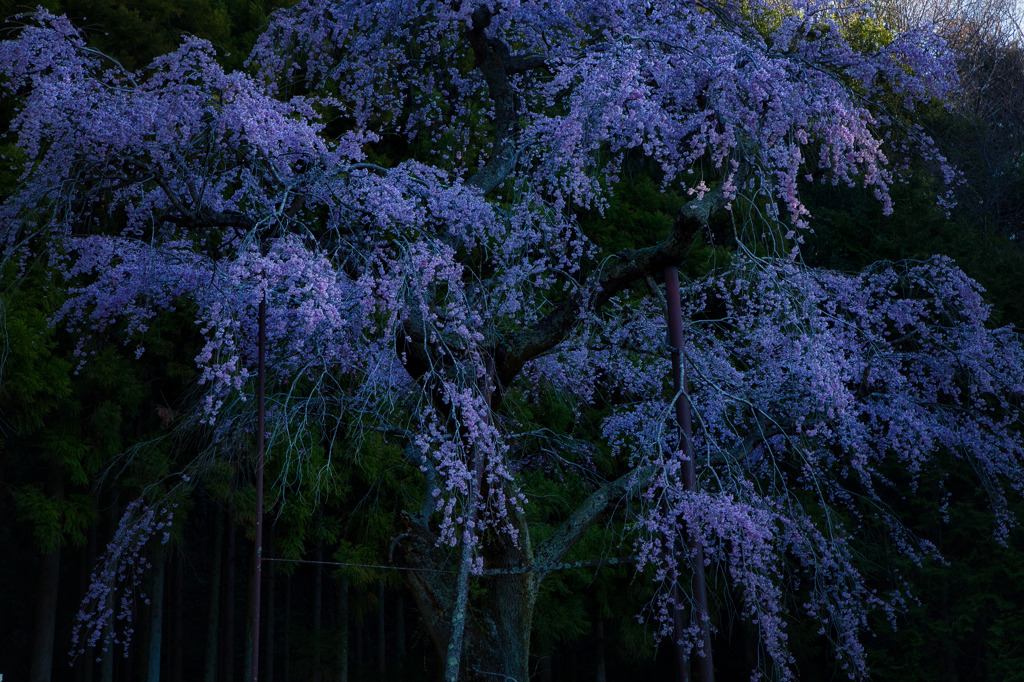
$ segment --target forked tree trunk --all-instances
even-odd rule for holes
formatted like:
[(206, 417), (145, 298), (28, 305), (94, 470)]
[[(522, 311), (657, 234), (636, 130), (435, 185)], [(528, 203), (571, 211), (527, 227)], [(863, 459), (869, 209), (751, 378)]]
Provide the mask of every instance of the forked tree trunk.
[[(477, 554), (484, 558), (484, 575), (470, 577), (479, 590), (474, 590), (466, 619), (460, 669), (460, 682), (529, 681), (530, 634), (539, 585), (547, 573), (555, 569), (587, 529), (628, 492), (646, 486), (654, 472), (651, 467), (630, 472), (596, 490), (556, 530), (554, 534), (534, 549), (526, 521), (522, 514), (512, 513), (510, 521), (518, 532), (518, 544), (514, 544), (506, 534), (486, 533)], [(405, 516), (406, 532), (395, 542), (396, 560), (409, 569), (404, 575), (438, 655), (442, 675), (452, 633), (452, 616), (455, 611), (457, 593), (451, 577), (454, 568), (449, 553), (441, 548), (424, 517)]]
[(529, 655), (533, 613), (537, 594), (537, 579), (531, 574), (486, 577), (480, 580), (483, 593), (476, 608), (471, 613), (469, 632), (465, 648), (463, 674), (466, 681), (492, 681), (496, 679), (515, 680), (521, 682), (529, 682)]
[[(528, 530), (524, 527), (520, 535), (520, 547), (515, 547), (506, 538), (494, 539), (483, 548), (484, 562), (488, 574), (469, 578), (480, 589), (474, 589), (466, 617), (459, 673), (460, 682), (504, 680), (519, 682), (528, 682), (530, 636), (539, 580), (537, 572), (520, 570), (533, 563), (533, 554), (530, 550)], [(456, 608), (456, 592), (449, 574), (437, 570), (450, 568), (447, 557), (423, 526), (410, 525), (411, 533), (406, 535), (400, 547), (402, 563), (424, 569), (419, 571), (407, 571), (405, 576), (432, 640), (440, 662), (439, 677), (444, 670), (452, 632), (452, 616)], [(495, 574), (499, 569), (510, 572)]]
[[(508, 522), (517, 535), (515, 543), (507, 532), (490, 530), (481, 531), (478, 547), (462, 547), (451, 553), (442, 549), (430, 525), (433, 504), (424, 504), (418, 516), (405, 516), (406, 532), (393, 543), (397, 561), (411, 570), (403, 572), (438, 655), (440, 676), (448, 682), (494, 682), (529, 682), (530, 637), (539, 584), (591, 526), (629, 491), (645, 486), (653, 472), (651, 468), (631, 471), (595, 491), (535, 551), (524, 514), (507, 507)], [(491, 483), (483, 477), (484, 454), (468, 433), (460, 428), (457, 435), (472, 455), (473, 472), (464, 512), (467, 528), (475, 524), (478, 499), (487, 499)], [(492, 408), (499, 395), (495, 390), (500, 384), (495, 363), (488, 359), (485, 372), (477, 378), (484, 401)], [(474, 558), (483, 558), (484, 575), (469, 575), (467, 569)], [(423, 376), (422, 368), (411, 367), (412, 376)], [(504, 499), (514, 499), (516, 491), (506, 489)], [(432, 485), (427, 485), (427, 500), (432, 500)]]

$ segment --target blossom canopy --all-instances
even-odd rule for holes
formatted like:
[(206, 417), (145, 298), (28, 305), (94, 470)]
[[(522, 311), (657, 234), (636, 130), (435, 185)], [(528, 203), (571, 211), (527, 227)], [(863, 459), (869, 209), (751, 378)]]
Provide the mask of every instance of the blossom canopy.
[[(257, 308), (266, 300), (268, 364), (279, 393), (269, 435), (279, 443), (320, 435), (343, 452), (367, 429), (400, 441), (409, 464), (422, 472), (422, 507), (410, 510), (398, 553), (439, 653), (465, 635), (478, 643), (473, 669), (525, 680), (535, 587), (597, 519), (617, 508), (625, 514), (626, 544), (655, 586), (650, 615), (667, 636), (695, 565), (686, 543), (699, 543), (707, 562), (722, 567), (762, 642), (766, 670), (793, 680), (798, 668), (787, 643), (787, 621), (808, 617), (818, 620), (852, 677), (867, 674), (862, 640), (870, 608), (893, 613), (903, 602), (902, 586), (865, 573), (855, 546), (858, 529), (878, 523), (898, 548), (917, 561), (933, 551), (903, 526), (890, 502), (953, 460), (968, 462), (990, 490), (1000, 534), (1012, 524), (1006, 495), (1021, 493), (1020, 397), (1024, 391), (1024, 353), (1013, 329), (991, 329), (980, 289), (946, 258), (880, 266), (856, 275), (807, 268), (795, 252), (772, 258), (743, 239), (723, 265), (685, 283), (682, 309), (692, 417), (698, 489), (683, 485), (684, 448), (670, 418), (680, 393), (672, 389), (664, 301), (653, 294), (665, 268), (678, 266), (715, 217), (755, 223), (793, 248), (812, 219), (799, 193), (810, 182), (868, 186), (886, 209), (902, 160), (917, 153), (952, 174), (912, 116), (917, 107), (949, 96), (955, 72), (942, 40), (926, 28), (896, 34), (866, 7), (814, 1), (535, 0), (304, 0), (272, 17), (242, 72), (224, 72), (210, 43), (186, 36), (177, 50), (134, 72), (93, 51), (67, 19), (41, 11), (0, 48), (0, 84), (19, 101), (12, 128), (23, 156), (21, 182), (0, 206), (0, 236), (7, 258), (23, 263), (42, 253), (63, 275), (69, 294), (56, 320), (77, 334), (86, 361), (91, 337), (116, 330), (143, 352), (148, 330), (162, 312), (186, 304), (202, 340), (196, 357), (202, 394), (191, 415), (219, 442), (243, 438), (251, 423)], [(685, 199), (668, 228), (643, 247), (606, 254), (588, 238), (580, 219), (606, 210), (622, 177), (639, 167)], [(611, 456), (615, 475), (592, 485), (586, 498), (542, 544), (531, 541), (525, 473), (595, 455)], [(601, 410), (600, 427), (552, 434), (517, 407), (552, 393), (569, 396), (576, 417)], [(481, 599), (514, 594), (522, 601), (463, 623), (468, 569), (492, 586)], [(460, 548), (458, 590), (435, 581), (448, 546)], [(683, 640), (700, 652), (697, 620)]]

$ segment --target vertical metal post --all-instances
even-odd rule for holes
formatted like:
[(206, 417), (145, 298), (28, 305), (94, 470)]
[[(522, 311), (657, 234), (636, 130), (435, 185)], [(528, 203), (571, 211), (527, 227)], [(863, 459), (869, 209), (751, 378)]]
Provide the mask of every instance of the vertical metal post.
[[(691, 493), (697, 490), (692, 435), (691, 408), (688, 396), (684, 366), (681, 351), (684, 343), (678, 270), (673, 266), (667, 266), (664, 271), (666, 286), (667, 319), (671, 348), (673, 379), (673, 389), (676, 395), (675, 406), (676, 419), (681, 432), (684, 458), (683, 471), (685, 489)], [(710, 631), (710, 623), (707, 601), (703, 546), (691, 537), (689, 543), (693, 573), (692, 590), (696, 607), (692, 616), (700, 619), (703, 644), (703, 656), (699, 656), (699, 672), (701, 682), (713, 682), (714, 678)]]
[(251, 669), (251, 682), (258, 682), (259, 672), (259, 659), (261, 592), (263, 528), (264, 458), (265, 450), (265, 374), (266, 318), (266, 293), (259, 303), (258, 320), (258, 366), (257, 389), (257, 462), (255, 540), (253, 592), (253, 614), (252, 629), (253, 643)]

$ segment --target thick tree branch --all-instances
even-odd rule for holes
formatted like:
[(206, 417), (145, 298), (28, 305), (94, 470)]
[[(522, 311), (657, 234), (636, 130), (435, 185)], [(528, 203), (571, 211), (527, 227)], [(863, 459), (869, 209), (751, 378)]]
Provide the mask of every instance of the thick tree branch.
[(612, 505), (629, 492), (642, 487), (648, 483), (655, 472), (654, 466), (636, 470), (632, 470), (594, 492), (556, 531), (552, 536), (539, 545), (534, 560), (539, 580), (556, 567), (566, 554), (582, 536), (585, 531)]
[(485, 194), (490, 193), (506, 179), (515, 167), (518, 154), (516, 142), (518, 119), (515, 93), (508, 75), (543, 66), (544, 60), (538, 55), (513, 55), (505, 42), (486, 36), (486, 29), (490, 23), (491, 13), (487, 7), (481, 6), (472, 15), (472, 28), (469, 33), (469, 41), (474, 53), (478, 67), (487, 84), (490, 96), (494, 104), (494, 133), (493, 152), (484, 167), (468, 180), (467, 184), (477, 187)]
[(540, 54), (523, 54), (519, 55), (513, 55), (505, 59), (505, 69), (508, 74), (518, 74), (547, 67), (547, 62), (545, 57)]
[(670, 235), (659, 244), (642, 249), (619, 251), (601, 270), (597, 278), (581, 288), (532, 326), (512, 335), (504, 345), (504, 353), (494, 353), (503, 359), (497, 371), (501, 385), (509, 385), (525, 364), (530, 360), (553, 348), (568, 336), (580, 321), (585, 311), (598, 309), (617, 293), (634, 283), (662, 270), (666, 266), (681, 262), (699, 233), (707, 226), (711, 216), (724, 207), (729, 201), (717, 188), (689, 202), (680, 210)]
[(186, 227), (229, 227), (246, 232), (256, 228), (257, 223), (251, 218), (242, 213), (232, 212), (208, 211), (204, 210), (198, 213), (190, 212), (186, 214), (180, 213), (176, 215), (166, 215), (163, 219), (171, 223)]

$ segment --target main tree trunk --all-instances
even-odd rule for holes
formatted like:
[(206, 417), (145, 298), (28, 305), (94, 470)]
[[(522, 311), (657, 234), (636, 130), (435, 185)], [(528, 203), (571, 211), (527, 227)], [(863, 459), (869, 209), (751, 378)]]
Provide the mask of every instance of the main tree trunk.
[[(538, 576), (529, 568), (533, 558), (525, 522), (520, 529), (518, 547), (506, 537), (488, 537), (482, 547), (485, 570), (484, 575), (470, 577), (473, 587), (468, 613), (461, 656), (460, 678), (463, 682), (500, 680), (528, 682), (530, 641), (533, 612), (537, 596)], [(399, 540), (400, 560), (414, 571), (407, 571), (406, 578), (432, 639), (441, 665), (437, 677), (442, 676), (451, 633), (451, 625), (456, 603), (455, 569), (447, 553), (437, 546), (432, 533), (422, 524), (409, 519), (408, 532)]]

